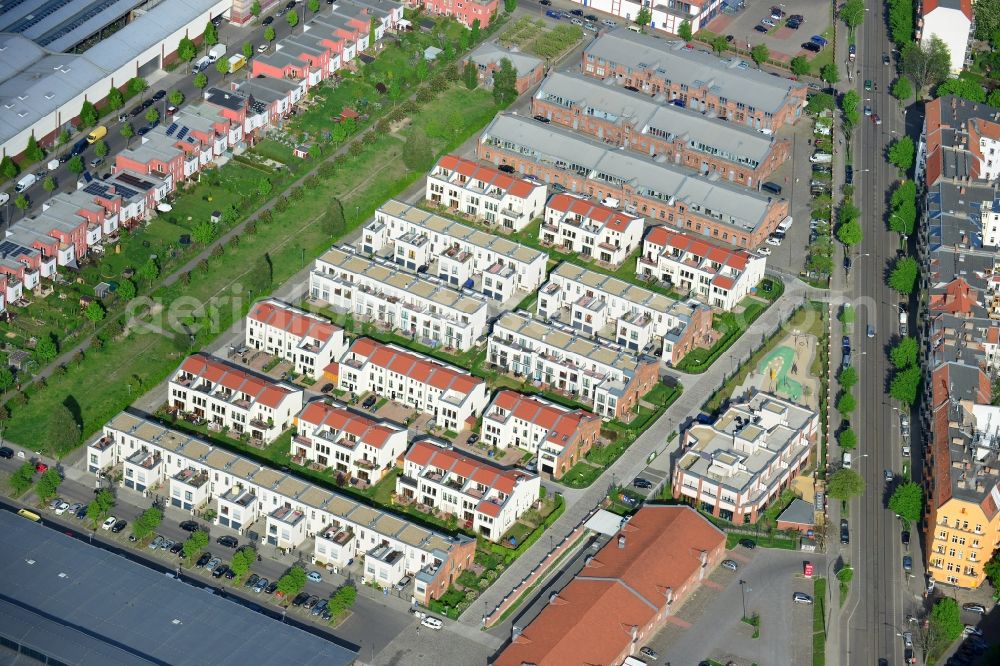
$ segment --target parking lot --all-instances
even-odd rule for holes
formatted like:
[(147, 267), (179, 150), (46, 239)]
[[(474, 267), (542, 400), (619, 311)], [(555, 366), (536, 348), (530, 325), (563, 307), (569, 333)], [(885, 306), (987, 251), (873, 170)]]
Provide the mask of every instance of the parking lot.
[[(762, 2), (749, 5), (736, 15), (722, 14), (713, 20), (707, 27), (712, 33), (734, 36), (734, 44), (740, 48), (747, 48), (764, 43), (768, 48), (773, 60), (786, 62), (796, 55), (807, 55), (811, 59), (816, 55), (807, 52), (801, 48), (801, 43), (809, 41), (810, 36), (823, 34), (830, 26), (830, 4), (819, 0), (801, 0), (795, 3), (772, 3)], [(770, 19), (770, 9), (773, 5), (782, 7), (786, 14), (801, 14), (805, 20), (798, 29), (792, 29), (784, 26), (786, 19), (774, 22), (778, 25), (769, 28), (766, 34), (754, 30), (755, 26), (761, 25), (761, 19)]]
[[(738, 570), (734, 572), (720, 566), (678, 611), (672, 620), (647, 644), (660, 654), (660, 660), (674, 664), (697, 664), (706, 658), (722, 663), (752, 664), (803, 664), (811, 661), (813, 606), (793, 603), (792, 596), (796, 591), (812, 595), (814, 582), (801, 576), (803, 561), (809, 559), (820, 572), (825, 566), (823, 557), (793, 551), (756, 549), (751, 551), (738, 547), (726, 556), (737, 562)], [(753, 639), (753, 627), (741, 621), (745, 597), (746, 615), (760, 614), (760, 637)], [(739, 580), (745, 581), (742, 591)]]

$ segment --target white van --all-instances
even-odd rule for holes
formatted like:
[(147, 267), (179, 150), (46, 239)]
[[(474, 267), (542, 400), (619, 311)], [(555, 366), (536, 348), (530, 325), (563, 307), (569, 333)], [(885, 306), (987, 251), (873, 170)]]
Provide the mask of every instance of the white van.
[(842, 456), (842, 467), (846, 469), (850, 469), (852, 462), (852, 454), (849, 452), (844, 452)]
[(793, 223), (793, 218), (790, 216), (788, 216), (777, 226), (776, 230), (782, 233), (786, 233)]
[(22, 193), (37, 182), (37, 178), (34, 174), (30, 173), (23, 176), (17, 183), (14, 190), (18, 193)]
[(637, 25), (634, 24), (626, 26), (626, 29), (632, 31), (636, 33), (641, 33), (641, 27)]

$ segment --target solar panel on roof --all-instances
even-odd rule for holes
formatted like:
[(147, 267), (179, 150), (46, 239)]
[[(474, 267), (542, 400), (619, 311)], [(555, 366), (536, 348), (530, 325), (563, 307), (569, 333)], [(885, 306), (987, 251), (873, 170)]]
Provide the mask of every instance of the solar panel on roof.
[(178, 133), (177, 136), (178, 139), (182, 139), (186, 136), (189, 131), (189, 129), (187, 126), (183, 126)]
[(194, 143), (195, 145), (195, 139), (192, 137), (187, 137), (187, 142), (193, 145)]
[(105, 195), (107, 189), (104, 185), (97, 183), (92, 183), (84, 188), (84, 192), (88, 194), (94, 195), (101, 196)]
[(168, 136), (172, 136), (175, 131), (176, 131), (178, 127), (178, 123), (175, 122), (170, 125), (166, 131), (166, 135)]
[(117, 180), (122, 183), (138, 188), (141, 190), (147, 190), (155, 186), (152, 182), (142, 179), (130, 173), (122, 173), (117, 176)]
[(121, 196), (126, 199), (136, 196), (139, 193), (135, 191), (123, 186), (117, 185), (116, 189)]

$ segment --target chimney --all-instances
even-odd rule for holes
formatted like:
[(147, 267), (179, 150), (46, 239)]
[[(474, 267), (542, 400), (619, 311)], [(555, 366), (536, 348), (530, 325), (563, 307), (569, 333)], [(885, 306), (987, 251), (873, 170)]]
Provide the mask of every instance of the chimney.
[(618, 539), (618, 548), (620, 549), (624, 549), (626, 541), (626, 539), (624, 535), (620, 535)]

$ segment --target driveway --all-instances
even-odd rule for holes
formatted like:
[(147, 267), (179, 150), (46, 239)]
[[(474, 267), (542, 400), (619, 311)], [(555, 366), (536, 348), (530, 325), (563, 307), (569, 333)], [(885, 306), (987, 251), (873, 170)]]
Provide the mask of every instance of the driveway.
[[(737, 573), (719, 567), (679, 610), (675, 616), (648, 644), (661, 655), (661, 661), (677, 664), (696, 664), (705, 658), (724, 663), (734, 661), (738, 664), (801, 664), (811, 662), (812, 606), (793, 604), (792, 592), (804, 592), (812, 596), (813, 581), (801, 577), (802, 562), (808, 558), (822, 571), (822, 555), (759, 548), (752, 551), (737, 548), (726, 555), (740, 564)], [(760, 638), (752, 638), (753, 629), (741, 620), (743, 608), (740, 580), (745, 581), (744, 590), (747, 615), (759, 613), (761, 620)]]
[[(770, 51), (772, 59), (785, 62), (800, 54), (812, 55), (800, 48), (801, 43), (809, 40), (810, 36), (823, 33), (830, 26), (830, 4), (821, 0), (799, 0), (794, 3), (768, 2), (753, 4), (735, 15), (721, 14), (708, 25), (707, 29), (714, 33), (733, 36), (735, 47), (748, 49), (763, 42)], [(770, 18), (770, 6), (780, 5), (786, 14), (800, 14), (806, 19), (799, 29), (795, 30), (784, 26), (785, 20), (777, 21), (778, 26), (770, 29), (766, 35), (753, 29), (762, 19)]]

